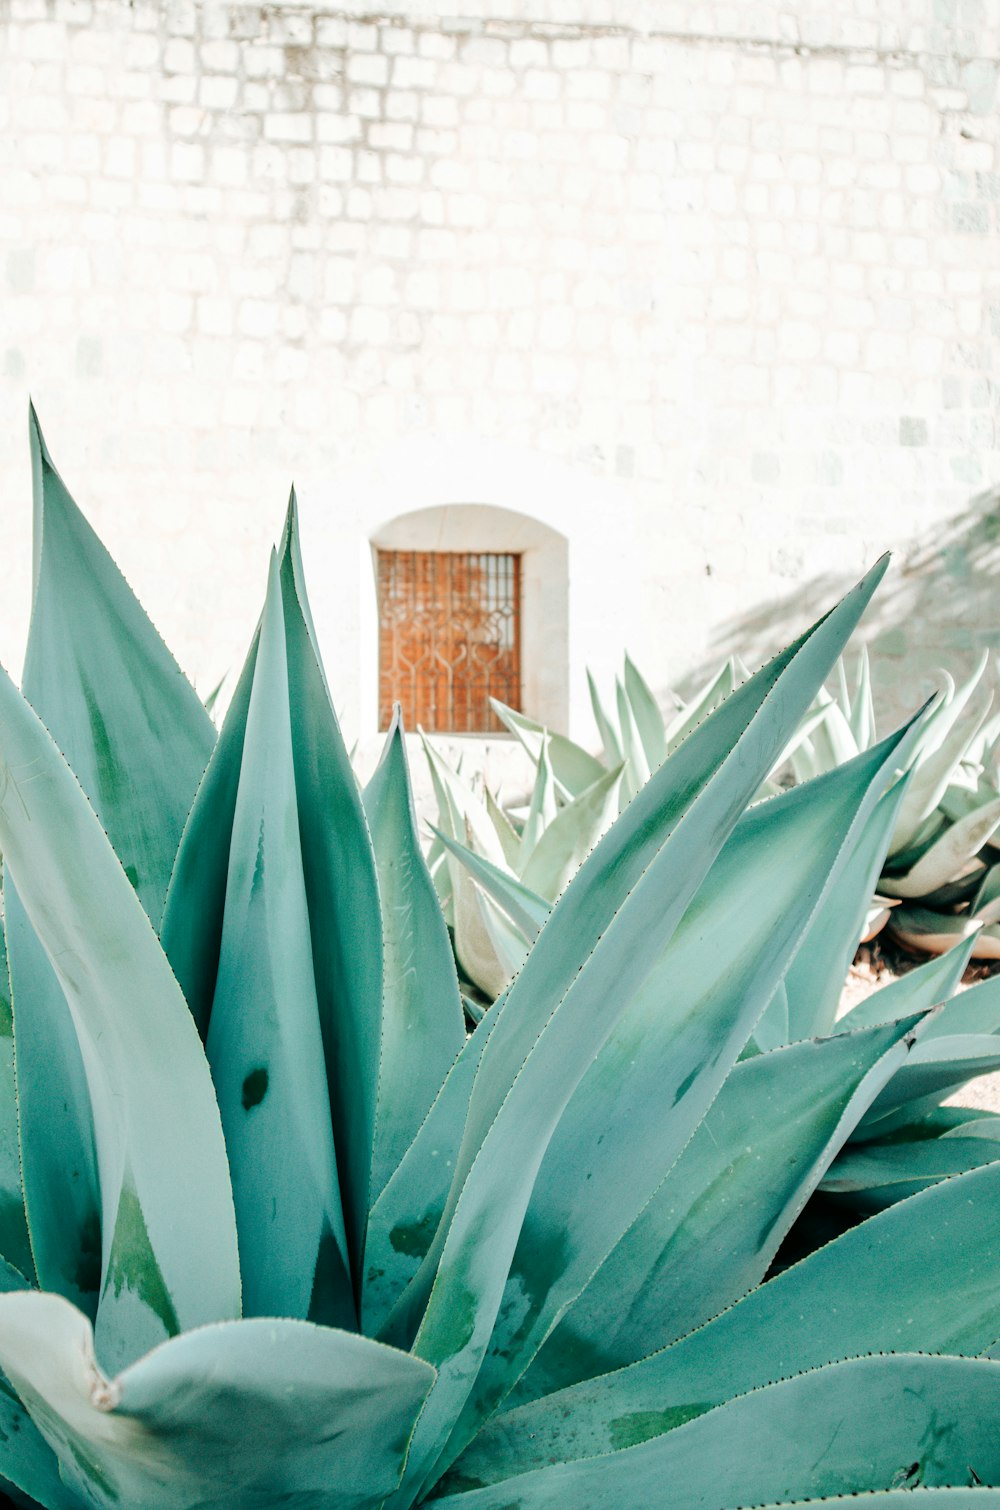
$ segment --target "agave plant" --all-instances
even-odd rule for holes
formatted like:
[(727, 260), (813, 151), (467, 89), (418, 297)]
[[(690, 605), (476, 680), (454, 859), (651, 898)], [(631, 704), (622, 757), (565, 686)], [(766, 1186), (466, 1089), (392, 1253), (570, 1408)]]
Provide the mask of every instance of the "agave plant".
[(22, 693), (0, 675), (0, 815), (10, 1000), (6, 1003), (0, 1218), (0, 1474), (13, 1501), (50, 1507), (374, 1506), (537, 1507), (775, 1505), (873, 1491), (871, 1506), (889, 1510), (920, 1483), (944, 1510), (997, 1500), (1000, 1163), (971, 1169), (893, 1204), (773, 1279), (764, 1278), (796, 1216), (851, 1136), (927, 1043), (936, 1019), (923, 1009), (773, 1049), (757, 1041), (782, 991), (790, 1013), (798, 951), (831, 898), (841, 900), (874, 816), (898, 804), (913, 728), (773, 801), (747, 807), (850, 634), (883, 568), (721, 704), (650, 777), (563, 890), (511, 986), (467, 1037), (447, 931), (417, 839), (399, 723), (362, 799), (330, 703), (304, 590), (293, 499), (248, 658), (219, 734), (66, 491), (32, 423), (36, 529), (34, 612)]

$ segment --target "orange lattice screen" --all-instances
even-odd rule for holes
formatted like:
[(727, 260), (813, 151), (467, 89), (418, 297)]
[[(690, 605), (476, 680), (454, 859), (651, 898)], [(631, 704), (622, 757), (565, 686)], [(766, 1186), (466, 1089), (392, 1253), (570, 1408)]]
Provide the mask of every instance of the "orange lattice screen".
[(502, 729), (488, 702), (491, 696), (520, 709), (520, 556), (501, 554), (378, 550), (377, 577), (380, 628), (379, 645), (379, 727), (388, 728), (395, 700), (402, 705), (405, 728), (413, 731), (418, 723), (428, 731), (487, 732)]

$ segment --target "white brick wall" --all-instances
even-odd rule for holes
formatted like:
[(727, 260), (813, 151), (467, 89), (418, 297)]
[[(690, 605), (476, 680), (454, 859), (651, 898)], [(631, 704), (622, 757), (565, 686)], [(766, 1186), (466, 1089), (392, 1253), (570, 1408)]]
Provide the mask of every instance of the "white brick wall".
[(5, 548), (0, 557), (0, 658), (17, 667), (26, 626), (30, 571), (26, 398), (34, 394), (58, 461), (186, 666), (206, 688), (244, 653), (291, 478), (302, 490), (315, 596), (332, 593), (344, 615), (330, 673), (350, 726), (364, 720), (370, 672), (349, 623), (362, 609), (368, 519), (352, 482), (368, 467), (399, 478), (398, 512), (412, 506), (402, 457), (411, 443), (451, 435), (458, 455), (481, 438), (539, 466), (556, 461), (587, 503), (560, 502), (566, 530), (603, 540), (606, 580), (585, 584), (596, 607), (573, 628), (581, 653), (607, 672), (625, 643), (659, 683), (736, 642), (752, 655), (794, 628), (887, 545), (906, 545), (937, 569), (926, 581), (899, 573), (885, 597), (882, 678), (913, 652), (902, 701), (913, 701), (930, 657), (958, 658), (977, 640), (1000, 644), (985, 573), (993, 558), (983, 496), (1000, 481), (996, 422), (1000, 317), (999, 0), (814, 0), (741, 5), (685, 0), (463, 0), (460, 20), (416, 0), (307, 5), (196, 0), (0, 0), (0, 473)]

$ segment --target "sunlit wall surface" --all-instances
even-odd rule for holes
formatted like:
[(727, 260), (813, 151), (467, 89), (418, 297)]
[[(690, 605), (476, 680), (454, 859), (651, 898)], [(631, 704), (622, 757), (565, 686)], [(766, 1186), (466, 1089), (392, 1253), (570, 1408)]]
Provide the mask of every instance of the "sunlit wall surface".
[(0, 0), (0, 657), (17, 667), (26, 626), (30, 575), (26, 402), (33, 393), (57, 461), (186, 667), (205, 690), (243, 657), (291, 479), (299, 482), (308, 563), (336, 693), (351, 733), (375, 728), (375, 657), (364, 646), (375, 594), (370, 540), (406, 511), (459, 504), (520, 511), (567, 540), (570, 715), (585, 733), (583, 658), (608, 677), (626, 643), (656, 686), (739, 645), (750, 659), (793, 630), (887, 545), (903, 545), (926, 569), (892, 578), (877, 625), (882, 681), (904, 663), (913, 701), (930, 666), (1000, 632), (985, 583), (993, 554), (1000, 276), (997, 78), (1000, 18), (997, 0), (810, 0), (794, 4), (461, 0), (454, 11), (393, 4), (355, 20), (348, 6), (95, 0)]

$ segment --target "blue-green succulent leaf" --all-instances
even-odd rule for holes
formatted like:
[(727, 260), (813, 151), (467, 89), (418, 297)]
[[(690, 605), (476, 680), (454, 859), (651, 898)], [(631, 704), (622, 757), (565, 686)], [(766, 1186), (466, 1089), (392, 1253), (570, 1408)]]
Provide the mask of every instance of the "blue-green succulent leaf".
[(19, 1143), (18, 1119), (14, 1069), (13, 1021), (4, 925), (0, 916), (0, 1255), (20, 1273), (32, 1279), (35, 1275), (25, 1212)]
[(459, 1460), (455, 1469), (484, 1481), (576, 1456), (588, 1457), (615, 1449), (616, 1422), (627, 1422), (635, 1443), (689, 1417), (692, 1401), (708, 1409), (779, 1378), (862, 1353), (899, 1350), (977, 1354), (1000, 1335), (1000, 1294), (993, 1280), (1000, 1257), (1000, 1165), (992, 1165), (938, 1185), (857, 1226), (765, 1284), (701, 1329), (633, 1364), (494, 1416)]
[(28, 1293), (0, 1297), (0, 1364), (58, 1457), (63, 1477), (75, 1494), (57, 1504), (113, 1510), (190, 1510), (194, 1506), (239, 1506), (241, 1510), (265, 1510), (278, 1505), (323, 1505), (335, 1510), (373, 1510), (398, 1483), (414, 1421), (434, 1376), (427, 1364), (357, 1335), (293, 1320), (261, 1319), (202, 1327), (167, 1342), (110, 1380), (97, 1366), (88, 1319), (58, 1296)]
[(1000, 1441), (995, 1426), (1000, 1390), (1000, 1364), (984, 1359), (897, 1354), (848, 1360), (790, 1378), (708, 1409), (704, 1400), (690, 1398), (678, 1411), (659, 1411), (659, 1435), (649, 1435), (650, 1422), (625, 1416), (615, 1421), (612, 1451), (518, 1474), (509, 1459), (505, 1479), (478, 1489), (473, 1475), (454, 1480), (457, 1491), (441, 1501), (456, 1510), (619, 1510), (622, 1505), (682, 1504), (685, 1510), (705, 1510), (924, 1485), (1000, 1485)]
[(539, 1168), (562, 1114), (593, 1060), (656, 967), (682, 916), (744, 808), (838, 654), (885, 569), (881, 564), (827, 616), (723, 703), (663, 765), (604, 838), (563, 894), (507, 996), (484, 1050), (444, 1219), (426, 1260), (397, 1310), (404, 1336), (413, 1315), (424, 1311), (414, 1350), (440, 1369), (417, 1431), (402, 1498), (409, 1501), (433, 1467), (473, 1387), (494, 1327), (509, 1269)]
[[(625, 1307), (633, 1272), (649, 1274), (669, 1236), (669, 1211), (682, 1211), (703, 1194), (701, 1158), (671, 1193), (668, 1172), (716, 1097), (843, 857), (864, 830), (898, 759), (898, 736), (829, 775), (754, 808), (741, 819), (657, 964), (586, 1073), (553, 1135), (536, 1180), (494, 1331), (468, 1410), (466, 1429), (490, 1412), (529, 1364), (554, 1325), (578, 1329), (599, 1347), (603, 1333), (614, 1348), (614, 1326), (605, 1313)], [(850, 1065), (857, 1043), (844, 1056), (830, 1096), (850, 1095)], [(711, 1129), (697, 1146), (710, 1166), (716, 1147)], [(628, 1230), (652, 1200), (654, 1208), (636, 1240)], [(877, 1060), (904, 1031), (895, 1027), (878, 1041)], [(678, 1313), (672, 1318), (681, 1329), (690, 1294), (678, 1295)], [(876, 1082), (856, 1110), (855, 1122), (881, 1086)], [(615, 1254), (609, 1274), (601, 1267), (622, 1240), (629, 1251)], [(712, 940), (713, 969), (705, 970), (705, 939)], [(747, 1075), (756, 1086), (766, 1083), (766, 1070)], [(805, 1125), (800, 1153), (809, 1153)], [(719, 1297), (717, 1309), (741, 1291)]]
[(356, 1318), (329, 1106), (299, 834), (281, 589), (276, 561), (272, 558), (266, 605), (262, 619), (231, 838), (220, 959), (206, 1047), (218, 1098), (231, 1172), (239, 1240), (245, 1316), (286, 1316), (353, 1328)]
[(373, 1163), (371, 1202), (377, 1201), (415, 1137), (466, 1040), (464, 1017), (453, 953), (440, 907), (420, 845), (401, 722), (396, 711), (379, 765), (362, 795), (376, 857), (385, 944), (383, 1025), (378, 1097), (381, 1113)]
[(100, 1355), (114, 1367), (184, 1327), (239, 1314), (240, 1284), (231, 1188), (220, 1119), (207, 1063), (187, 1006), (150, 923), (92, 808), (45, 728), (5, 675), (0, 674), (0, 848), (30, 923), (46, 951), (70, 1009), (86, 1072), (101, 1192), (101, 1296), (97, 1321)]
[(734, 1067), (700, 1126), (657, 1191), (548, 1338), (523, 1381), (519, 1399), (550, 1393), (585, 1376), (629, 1364), (709, 1320), (762, 1281), (784, 1237), (866, 1108), (907, 1055), (918, 1018), (823, 1040), (807, 1041), (753, 1057)]

